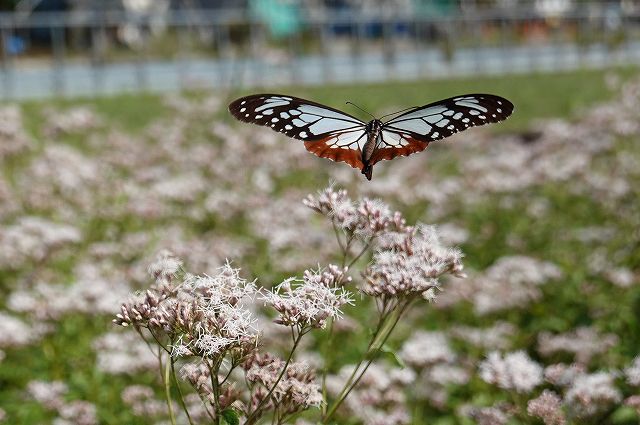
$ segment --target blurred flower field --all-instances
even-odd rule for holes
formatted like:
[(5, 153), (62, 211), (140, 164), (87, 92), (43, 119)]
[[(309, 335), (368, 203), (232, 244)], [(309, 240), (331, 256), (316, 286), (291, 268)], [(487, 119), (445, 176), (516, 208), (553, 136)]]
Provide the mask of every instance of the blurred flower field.
[[(289, 277), (344, 261), (331, 221), (348, 228), (331, 199), (351, 199), (358, 208), (378, 211), (381, 216), (436, 226), (442, 244), (461, 248), (442, 255), (449, 262), (436, 291), (411, 307), (387, 342), (391, 355), (378, 357), (333, 417), (333, 423), (358, 424), (636, 424), (640, 419), (640, 80), (628, 70), (344, 87), (289, 89), (285, 91), (339, 107), (348, 99), (378, 114), (466, 92), (491, 92), (513, 100), (517, 110), (505, 124), (470, 130), (430, 146), (424, 153), (381, 163), (369, 183), (354, 169), (311, 156), (301, 144), (261, 128), (234, 122), (225, 109), (236, 93), (122, 96), (115, 98), (0, 105), (0, 419), (10, 424), (170, 424), (156, 357), (134, 331), (111, 323), (133, 292), (145, 290), (179, 259), (184, 270), (204, 277), (239, 269), (238, 281), (267, 289), (250, 306), (262, 333), (260, 341), (267, 351), (284, 357), (283, 330), (272, 319), (293, 321), (286, 303), (287, 286), (268, 292)], [(334, 399), (368, 341), (375, 295), (383, 289), (369, 285), (373, 277), (386, 274), (388, 257), (369, 252), (353, 259), (340, 308), (330, 362), (323, 366), (320, 352), (327, 337), (323, 316), (296, 353), (295, 360), (317, 370), (327, 368), (326, 390)], [(317, 423), (315, 401), (308, 412), (289, 416), (293, 424)], [(199, 370), (185, 368), (183, 388), (198, 380)], [(432, 244), (431, 228), (417, 226), (426, 241)], [(191, 418), (197, 423), (210, 423), (204, 414)], [(405, 222), (393, 224), (404, 233)], [(273, 304), (278, 316), (264, 307)]]

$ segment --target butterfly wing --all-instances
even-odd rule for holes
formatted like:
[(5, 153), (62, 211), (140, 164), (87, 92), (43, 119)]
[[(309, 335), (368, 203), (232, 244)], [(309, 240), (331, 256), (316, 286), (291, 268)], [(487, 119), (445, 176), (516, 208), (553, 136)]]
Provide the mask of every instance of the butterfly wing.
[(318, 156), (336, 161), (343, 161), (355, 168), (363, 169), (361, 157), (361, 145), (366, 139), (365, 123), (350, 115), (333, 108), (314, 102), (291, 96), (275, 94), (257, 94), (237, 99), (228, 106), (231, 114), (239, 120), (271, 128), (288, 136), (303, 141), (306, 149)]
[(413, 109), (390, 120), (383, 125), (381, 133), (383, 142), (374, 153), (371, 159), (371, 164), (384, 160), (392, 159), (398, 156), (405, 156), (424, 150), (430, 142), (442, 139), (471, 127), (502, 121), (510, 116), (514, 108), (513, 104), (505, 98), (488, 94), (467, 94), (446, 99)]

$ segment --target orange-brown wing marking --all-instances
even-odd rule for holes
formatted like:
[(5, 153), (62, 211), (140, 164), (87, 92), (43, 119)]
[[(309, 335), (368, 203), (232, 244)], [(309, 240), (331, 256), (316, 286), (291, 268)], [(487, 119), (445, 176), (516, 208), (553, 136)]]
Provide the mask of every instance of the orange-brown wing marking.
[(305, 148), (312, 153), (319, 157), (326, 158), (338, 162), (344, 162), (355, 168), (362, 170), (364, 166), (361, 159), (361, 153), (360, 149), (349, 149), (330, 147), (327, 143), (327, 138), (325, 139), (311, 142), (311, 141), (304, 142)]
[(408, 156), (414, 153), (421, 152), (430, 144), (415, 138), (407, 134), (402, 134), (385, 130), (383, 133), (383, 138), (389, 138), (390, 133), (394, 133), (394, 138), (397, 142), (397, 144), (389, 144), (385, 139), (384, 147), (381, 147), (375, 150), (371, 158), (370, 163), (372, 165), (382, 160), (390, 160), (398, 156)]

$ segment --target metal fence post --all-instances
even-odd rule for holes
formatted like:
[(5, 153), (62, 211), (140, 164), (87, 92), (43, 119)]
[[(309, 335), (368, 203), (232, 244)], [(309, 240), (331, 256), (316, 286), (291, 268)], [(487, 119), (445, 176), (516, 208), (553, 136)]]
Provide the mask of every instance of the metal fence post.
[(55, 24), (51, 24), (50, 29), (50, 34), (52, 43), (53, 61), (52, 83), (53, 91), (56, 95), (65, 95), (65, 89), (64, 73), (66, 49), (64, 32), (65, 30), (64, 24), (57, 21)]

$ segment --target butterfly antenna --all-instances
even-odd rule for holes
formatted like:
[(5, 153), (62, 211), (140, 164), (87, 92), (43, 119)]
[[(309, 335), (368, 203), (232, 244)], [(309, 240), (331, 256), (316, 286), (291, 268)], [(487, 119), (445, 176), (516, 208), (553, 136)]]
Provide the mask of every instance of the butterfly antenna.
[(346, 104), (349, 104), (355, 107), (363, 112), (364, 112), (372, 117), (372, 118), (377, 119), (376, 117), (367, 111), (355, 104), (349, 101), (347, 101)]
[(389, 116), (398, 114), (409, 110), (419, 108), (415, 106), (413, 107), (405, 108), (405, 109), (391, 113), (385, 115), (379, 118), (380, 119), (382, 119)]

